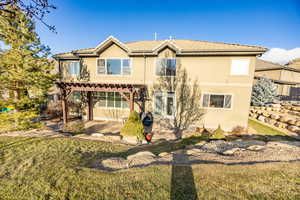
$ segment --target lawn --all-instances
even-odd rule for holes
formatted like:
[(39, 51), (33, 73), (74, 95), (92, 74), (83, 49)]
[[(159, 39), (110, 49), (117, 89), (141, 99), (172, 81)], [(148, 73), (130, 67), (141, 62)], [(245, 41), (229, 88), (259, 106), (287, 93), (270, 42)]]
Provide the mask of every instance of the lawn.
[(18, 200), (27, 199), (33, 200), (37, 199), (74, 200), (110, 199), (114, 200), (125, 199), (183, 199), (180, 191), (184, 186), (190, 195), (196, 194), (199, 199), (300, 199), (300, 162), (288, 163), (270, 163), (251, 165), (240, 165), (230, 166), (214, 164), (204, 164), (198, 165), (177, 167), (165, 165), (153, 166), (110, 172), (100, 171), (88, 167), (96, 159), (114, 156), (125, 156), (134, 151), (129, 147), (101, 142), (67, 138), (16, 138), (1, 136), (0, 141), (0, 175), (1, 179), (0, 190), (0, 199), (7, 200), (14, 199)]
[(248, 121), (248, 125), (254, 129), (256, 130), (258, 135), (273, 135), (286, 136), (287, 134), (285, 133), (270, 127), (262, 124), (254, 120), (250, 119)]

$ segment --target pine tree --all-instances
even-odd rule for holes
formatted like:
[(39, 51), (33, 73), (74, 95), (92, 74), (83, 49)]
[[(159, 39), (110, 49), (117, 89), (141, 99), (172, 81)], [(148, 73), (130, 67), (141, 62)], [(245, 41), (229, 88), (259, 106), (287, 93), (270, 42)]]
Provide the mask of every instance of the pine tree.
[(263, 106), (267, 103), (269, 102), (273, 102), (276, 98), (276, 88), (271, 80), (265, 77), (261, 77), (255, 84), (253, 87), (252, 92), (251, 100), (251, 104), (255, 106)]
[(47, 46), (42, 45), (35, 30), (35, 24), (32, 18), (25, 15), (19, 8), (10, 6), (5, 9), (13, 12), (1, 12), (0, 21), (0, 40), (9, 47), (0, 56), (0, 87), (2, 94), (7, 94), (0, 96), (2, 104), (13, 105), (16, 111), (21, 111), (32, 110), (37, 111), (42, 103), (45, 102), (47, 93), (57, 76), (51, 73), (54, 68), (54, 64), (48, 58), (50, 50)]

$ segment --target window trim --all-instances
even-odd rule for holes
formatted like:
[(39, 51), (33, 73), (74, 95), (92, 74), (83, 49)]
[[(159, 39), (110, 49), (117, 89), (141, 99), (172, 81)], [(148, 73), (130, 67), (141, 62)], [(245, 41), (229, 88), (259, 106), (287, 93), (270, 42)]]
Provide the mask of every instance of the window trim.
[[(201, 94), (201, 103), (200, 101), (201, 108), (205, 109), (218, 110), (233, 110), (234, 96), (234, 94), (232, 93), (215, 93), (205, 92)], [(210, 99), (210, 95), (224, 95), (224, 102), (223, 107), (225, 103), (225, 95), (231, 95), (231, 104), (230, 108), (226, 108), (224, 107), (220, 108), (214, 107), (203, 107), (204, 94), (205, 96), (206, 94), (209, 95), (209, 101)]]
[[(115, 99), (114, 102), (114, 107), (108, 107), (108, 93), (110, 92), (104, 92), (105, 94), (105, 106), (99, 106), (98, 102), (96, 103), (96, 107), (97, 109), (110, 110), (130, 110), (130, 106), (129, 103), (127, 108), (123, 108), (123, 102), (122, 100), (121, 103), (121, 107), (115, 107)], [(115, 98), (115, 93), (120, 93), (118, 92), (113, 92), (114, 94), (114, 100)], [(121, 100), (123, 99), (122, 95), (120, 95), (121, 99)], [(125, 101), (127, 101), (126, 98)]]
[[(67, 72), (69, 73), (66, 73), (70, 76), (75, 77), (80, 76), (81, 70), (81, 63), (78, 59), (78, 61), (69, 61), (68, 64), (68, 71)], [(70, 74), (70, 64), (73, 63), (79, 63), (79, 74)]]
[[(96, 58), (96, 76), (107, 76), (116, 77), (120, 76), (131, 77), (133, 73), (132, 72), (133, 66), (132, 68), (133, 64), (133, 58), (127, 57), (127, 58), (111, 57), (98, 57), (100, 58)], [(121, 74), (107, 74), (107, 60), (109, 59), (120, 59), (121, 61)], [(98, 60), (100, 59), (104, 59), (105, 61), (105, 74), (99, 74), (98, 71)], [(130, 74), (123, 74), (123, 60), (124, 60), (126, 59), (130, 60)]]
[(167, 102), (168, 92), (172, 92), (170, 91), (155, 91), (153, 97), (152, 105), (153, 109), (153, 113), (155, 116), (159, 116), (164, 118), (173, 119), (175, 117), (176, 107), (176, 94), (174, 91), (173, 101), (174, 99), (174, 114), (172, 115), (167, 115), (167, 110), (165, 109), (161, 115), (155, 113), (155, 108), (156, 110), (155, 103), (156, 93), (158, 93), (162, 94), (161, 96), (163, 97), (163, 101), (165, 105), (163, 105), (167, 107)]
[[(176, 77), (177, 67), (177, 59), (179, 58), (174, 57), (176, 58), (168, 58), (160, 57), (156, 57), (154, 60), (154, 75), (156, 78), (163, 77)], [(157, 65), (158, 59), (172, 59), (176, 60), (176, 67), (175, 71), (176, 69), (175, 76), (167, 75), (163, 76), (159, 75), (156, 74)]]

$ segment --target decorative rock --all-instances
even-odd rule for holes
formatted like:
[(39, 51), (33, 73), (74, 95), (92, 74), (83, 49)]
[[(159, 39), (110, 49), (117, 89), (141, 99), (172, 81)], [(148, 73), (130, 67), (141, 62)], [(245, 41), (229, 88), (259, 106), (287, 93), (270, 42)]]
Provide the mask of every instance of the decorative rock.
[(296, 120), (292, 119), (288, 121), (288, 124), (292, 125), (296, 125)]
[(135, 145), (138, 144), (138, 141), (136, 136), (123, 136), (122, 140), (129, 144)]
[(101, 161), (101, 163), (102, 167), (114, 170), (126, 168), (128, 167), (128, 162), (124, 158), (116, 157), (111, 157), (113, 158), (109, 158)]
[(276, 120), (270, 118), (266, 118), (265, 121), (267, 123), (273, 125), (276, 123)]
[(247, 150), (255, 151), (259, 151), (264, 149), (266, 147), (258, 145), (253, 145), (248, 147), (247, 146)]
[(300, 125), (300, 121), (296, 121), (295, 124), (295, 125), (299, 127)]
[(271, 107), (276, 108), (280, 108), (282, 106), (279, 104), (271, 104)]
[(285, 129), (287, 126), (287, 124), (280, 122), (276, 122), (274, 125), (279, 128), (281, 128)]
[(104, 134), (100, 133), (92, 133), (91, 136), (96, 136), (97, 137), (104, 136)]
[(208, 142), (204, 141), (201, 141), (197, 143), (196, 142), (195, 147), (200, 147), (206, 144)]
[(263, 116), (268, 117), (271, 115), (271, 114), (267, 112), (263, 112)]
[(271, 116), (271, 118), (276, 120), (280, 118), (280, 115), (276, 114), (271, 114), (270, 118)]
[(127, 159), (130, 167), (131, 166), (141, 166), (148, 165), (156, 161), (156, 156), (152, 153), (148, 151), (144, 151), (128, 156)]
[(231, 148), (233, 149), (229, 149), (221, 153), (224, 155), (231, 156), (229, 155), (233, 155), (238, 151), (242, 149), (239, 148)]
[(169, 155), (169, 153), (165, 152), (163, 152), (158, 155), (159, 157), (163, 157)]
[(188, 150), (187, 149), (186, 154), (190, 155), (194, 154), (198, 154), (202, 152), (200, 149), (193, 148), (193, 149)]
[(259, 122), (260, 121), (265, 122), (265, 117), (261, 115), (258, 117)]
[(285, 116), (280, 116), (279, 121), (282, 122), (286, 123), (287, 122), (291, 119)]
[(271, 107), (267, 107), (266, 110), (267, 111), (272, 111), (272, 108)]
[(287, 127), (287, 129), (293, 132), (296, 132), (300, 130), (297, 126), (296, 126), (291, 125)]

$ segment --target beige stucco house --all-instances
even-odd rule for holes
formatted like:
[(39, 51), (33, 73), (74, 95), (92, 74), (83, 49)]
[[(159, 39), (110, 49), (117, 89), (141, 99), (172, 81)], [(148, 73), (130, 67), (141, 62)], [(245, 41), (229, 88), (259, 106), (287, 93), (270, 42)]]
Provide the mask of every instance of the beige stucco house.
[(296, 99), (300, 97), (300, 59), (292, 61), (286, 65), (281, 65), (259, 59), (257, 59), (256, 63), (255, 76), (255, 80), (259, 79), (259, 78), (264, 76), (272, 80), (277, 88), (277, 95), (283, 100), (291, 100)]
[[(247, 126), (249, 105), (256, 63), (256, 56), (266, 52), (265, 48), (254, 46), (192, 40), (161, 40), (126, 42), (122, 42), (111, 36), (95, 47), (58, 54), (53, 57), (57, 60), (62, 79), (59, 86), (66, 89), (63, 96), (68, 97), (68, 91), (93, 91), (88, 96), (88, 102), (89, 106), (86, 118), (97, 120), (119, 120), (133, 109), (139, 110), (138, 101), (131, 105), (129, 101), (135, 98), (130, 92), (136, 89), (146, 88), (149, 92), (160, 76), (176, 76), (176, 69), (179, 64), (187, 70), (189, 78), (198, 80), (202, 95), (201, 105), (207, 111), (204, 117), (198, 124), (210, 128), (215, 128), (219, 125), (225, 130), (230, 130), (236, 126)], [(174, 110), (175, 95), (171, 91), (159, 92), (154, 91), (152, 96), (148, 91), (145, 105), (147, 111), (152, 111), (157, 117), (172, 117)]]

